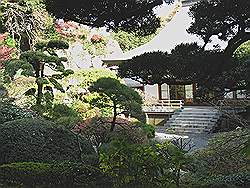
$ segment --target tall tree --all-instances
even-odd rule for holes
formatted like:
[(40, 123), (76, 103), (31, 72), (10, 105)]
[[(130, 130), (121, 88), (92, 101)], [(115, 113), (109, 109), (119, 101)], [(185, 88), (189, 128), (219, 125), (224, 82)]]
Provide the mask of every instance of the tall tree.
[[(38, 111), (41, 111), (42, 103), (46, 99), (44, 95), (44, 89), (48, 95), (53, 91), (51, 85), (52, 85), (57, 89), (64, 92), (62, 85), (56, 80), (73, 73), (73, 70), (66, 70), (62, 62), (68, 60), (65, 58), (56, 56), (55, 50), (60, 49), (67, 49), (69, 44), (63, 41), (53, 40), (48, 42), (40, 42), (35, 44), (35, 51), (26, 51), (21, 54), (19, 59), (15, 59), (5, 62), (5, 72), (12, 78), (14, 77), (18, 70), (22, 69), (22, 75), (27, 76), (35, 77), (36, 79), (37, 88), (31, 88), (24, 94), (28, 95), (32, 95), (36, 96), (36, 106), (38, 107)], [(52, 69), (54, 74), (45, 74), (44, 70), (46, 66)]]
[(250, 39), (250, 34), (249, 30), (250, 26), (250, 0), (205, 0), (197, 3), (190, 8), (190, 15), (194, 20), (187, 32), (200, 36), (204, 40), (205, 44), (204, 46), (209, 43), (212, 36), (217, 35), (220, 40), (228, 41), (228, 45), (225, 50), (224, 53), (226, 56), (231, 57), (234, 51), (243, 43)]
[(67, 20), (71, 20), (88, 25), (97, 27), (106, 26), (110, 29), (116, 29), (121, 28), (125, 30), (139, 30), (142, 32), (139, 34), (146, 34), (154, 32), (160, 25), (160, 21), (153, 12), (153, 8), (157, 6), (162, 4), (162, 0), (100, 0), (73, 0), (69, 1), (53, 0), (45, 0), (46, 5), (48, 11), (52, 13), (58, 18), (63, 18)]

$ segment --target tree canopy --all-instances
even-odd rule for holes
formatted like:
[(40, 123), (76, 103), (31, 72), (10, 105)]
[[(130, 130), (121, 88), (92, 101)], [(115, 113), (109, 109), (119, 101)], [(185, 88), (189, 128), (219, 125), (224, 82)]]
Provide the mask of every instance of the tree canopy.
[[(217, 74), (222, 71), (226, 69), (223, 64), (224, 61), (221, 53), (216, 51), (217, 52), (209, 51), (203, 51), (202, 48), (195, 43), (189, 44), (180, 44), (175, 47), (171, 52), (171, 54), (160, 52), (156, 52), (146, 53), (140, 56), (137, 56), (128, 61), (123, 63), (119, 68), (119, 75), (123, 77), (128, 77), (138, 81), (144, 84), (153, 84), (157, 83), (159, 84), (163, 83), (172, 84), (186, 84), (193, 83), (205, 78), (207, 74)], [(214, 61), (215, 58), (218, 61)], [(228, 67), (230, 66), (228, 62)]]
[(153, 12), (153, 8), (157, 6), (162, 4), (162, 0), (101, 0), (103, 1), (95, 0), (73, 0), (69, 1), (53, 0), (44, 0), (48, 11), (50, 12), (58, 18), (62, 18), (68, 20), (72, 20), (87, 25), (99, 27), (106, 26), (110, 29), (116, 29), (121, 28), (127, 31), (130, 30), (141, 30), (140, 34), (144, 34), (145, 35), (154, 32), (160, 25), (160, 21)]
[(209, 43), (212, 36), (216, 34), (220, 40), (228, 41), (228, 45), (226, 49), (225, 48), (225, 53), (230, 57), (233, 53), (241, 44), (250, 39), (250, 32), (246, 30), (250, 28), (250, 0), (211, 0), (207, 1), (201, 1), (193, 5), (190, 9), (190, 15), (194, 20), (187, 32), (200, 36), (204, 40), (205, 44)]
[(198, 83), (198, 86), (202, 86), (200, 94), (204, 94), (207, 92), (215, 92), (221, 95), (225, 92), (225, 88), (230, 91), (240, 89), (246, 89), (248, 82), (248, 77), (249, 69), (246, 62), (242, 62), (236, 58), (228, 58), (224, 56), (223, 52), (214, 50), (215, 51), (204, 51), (201, 46), (198, 46), (195, 42), (190, 44), (181, 44), (176, 46), (171, 52), (171, 54), (159, 52), (146, 53), (140, 56), (135, 57), (120, 65), (118, 72), (121, 77), (126, 77), (140, 82), (143, 84), (160, 84), (165, 83), (170, 85)]
[(135, 117), (137, 114), (141, 115), (142, 111), (141, 112), (142, 98), (137, 92), (125, 85), (120, 83), (118, 80), (111, 78), (100, 78), (90, 87), (90, 91), (99, 93), (104, 96), (100, 99), (94, 99), (93, 104), (99, 106), (104, 106), (104, 107), (108, 106), (112, 108), (113, 110), (113, 118), (112, 125), (110, 130), (113, 131), (115, 126), (117, 116), (120, 114), (130, 114)]

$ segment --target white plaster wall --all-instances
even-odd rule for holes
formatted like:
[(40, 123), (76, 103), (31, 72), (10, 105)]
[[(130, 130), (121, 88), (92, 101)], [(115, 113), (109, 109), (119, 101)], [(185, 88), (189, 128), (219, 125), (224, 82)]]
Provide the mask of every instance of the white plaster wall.
[(148, 99), (152, 98), (159, 99), (158, 92), (158, 84), (153, 84), (155, 85), (146, 85), (144, 86), (145, 98)]

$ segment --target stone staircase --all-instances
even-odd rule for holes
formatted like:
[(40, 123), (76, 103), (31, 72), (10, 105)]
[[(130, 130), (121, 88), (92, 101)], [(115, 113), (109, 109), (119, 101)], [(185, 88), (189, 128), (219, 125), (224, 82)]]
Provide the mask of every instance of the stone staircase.
[(220, 117), (220, 112), (214, 108), (213, 107), (205, 106), (188, 106), (176, 111), (175, 112), (170, 119), (166, 122), (164, 126), (167, 130), (179, 133), (199, 133), (210, 132), (216, 125), (216, 124)]

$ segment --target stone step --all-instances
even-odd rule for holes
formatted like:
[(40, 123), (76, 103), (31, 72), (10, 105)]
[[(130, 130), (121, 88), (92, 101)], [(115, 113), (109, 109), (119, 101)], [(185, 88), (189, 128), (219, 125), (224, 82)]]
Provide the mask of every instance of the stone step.
[(186, 111), (186, 112), (189, 111), (202, 112), (220, 112), (218, 110), (214, 109), (192, 109), (194, 108), (186, 109), (185, 108), (178, 111), (183, 111), (181, 112)]
[(189, 122), (194, 123), (198, 122), (199, 123), (212, 123), (217, 122), (217, 119), (211, 118), (202, 118), (204, 119), (200, 118), (191, 118), (193, 119), (189, 118), (183, 118), (180, 117), (176, 118), (171, 118), (166, 122), (177, 122), (182, 123)]
[(175, 118), (170, 118), (169, 121), (173, 120), (188, 121), (202, 121), (209, 122), (207, 121), (215, 122), (218, 120), (214, 118), (200, 118), (186, 117), (177, 117)]
[(190, 115), (188, 114), (193, 115), (193, 114), (196, 115), (194, 114), (207, 115), (218, 115), (221, 113), (215, 112), (204, 112), (190, 111), (184, 111), (180, 112), (175, 112), (175, 114), (183, 114)]
[(185, 122), (181, 121), (182, 122), (178, 121), (170, 121), (172, 122), (168, 122), (164, 125), (168, 126), (167, 125), (171, 126), (169, 125), (176, 124), (180, 125), (184, 124), (193, 125), (193, 124), (200, 125), (205, 125), (203, 126), (210, 125), (215, 125), (216, 122), (193, 122), (189, 121)]
[(205, 118), (216, 118), (216, 119), (220, 116), (216, 114), (217, 115), (212, 115), (208, 114), (210, 115), (206, 114), (205, 115), (203, 114), (192, 114), (194, 115), (190, 114), (175, 114), (170, 118), (184, 117), (190, 117)]
[(169, 130), (180, 133), (199, 133), (210, 132), (216, 124), (216, 123), (220, 117), (220, 115), (219, 111), (212, 107), (207, 107), (203, 106), (199, 107), (185, 107), (184, 105), (184, 109), (178, 110), (177, 110), (165, 124), (166, 129)]
[(183, 126), (181, 125), (186, 126), (200, 126), (200, 127), (204, 126), (208, 126), (212, 127), (216, 125), (215, 123), (208, 123), (204, 124), (198, 123), (184, 123), (186, 122), (181, 123), (175, 122), (171, 122), (173, 123), (169, 123), (165, 124), (165, 127), (179, 126)]
[(173, 131), (177, 133), (199, 133), (210, 132), (211, 130), (212, 129), (197, 128), (171, 128), (171, 131)]
[(206, 129), (210, 129), (214, 126), (208, 125), (207, 126), (201, 125), (197, 125), (196, 123), (196, 125), (182, 124), (183, 125), (176, 124), (172, 124), (170, 128), (199, 128)]

